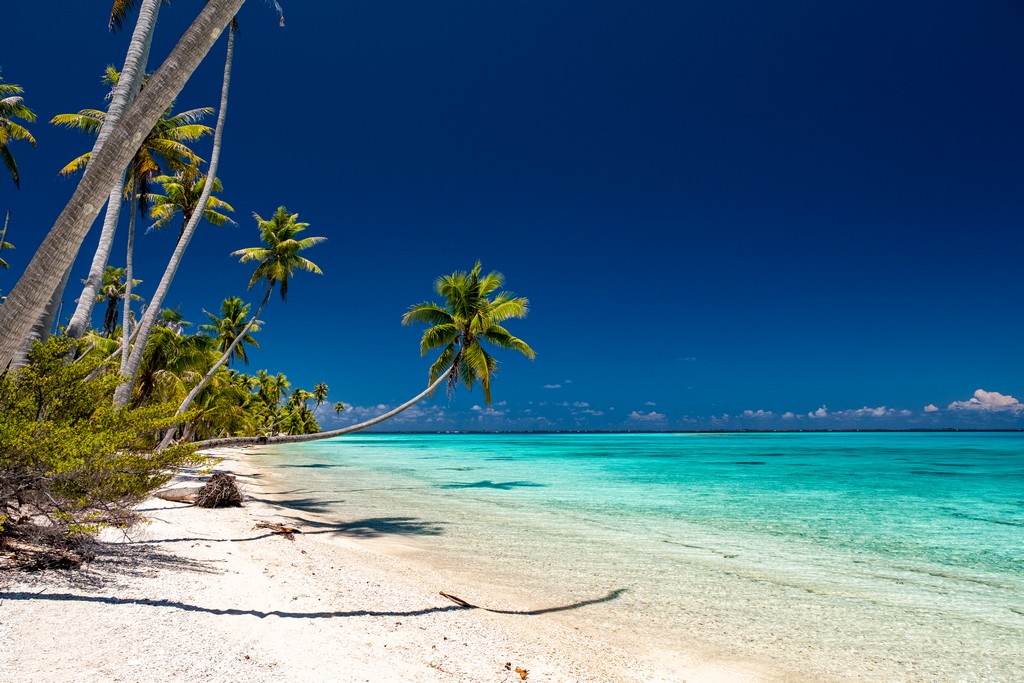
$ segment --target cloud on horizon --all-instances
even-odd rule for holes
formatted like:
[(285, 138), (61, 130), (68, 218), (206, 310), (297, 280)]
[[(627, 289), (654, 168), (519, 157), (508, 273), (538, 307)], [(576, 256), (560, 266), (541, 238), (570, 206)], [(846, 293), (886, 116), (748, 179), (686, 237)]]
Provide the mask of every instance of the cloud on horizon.
[(979, 388), (974, 393), (973, 397), (965, 401), (955, 401), (949, 404), (946, 410), (959, 411), (1011, 412), (1015, 415), (1024, 412), (1024, 404), (1014, 397), (996, 392), (989, 392)]
[(658, 413), (654, 411), (647, 413), (643, 413), (635, 410), (630, 413), (628, 417), (629, 420), (651, 422), (662, 421), (666, 418), (665, 414)]

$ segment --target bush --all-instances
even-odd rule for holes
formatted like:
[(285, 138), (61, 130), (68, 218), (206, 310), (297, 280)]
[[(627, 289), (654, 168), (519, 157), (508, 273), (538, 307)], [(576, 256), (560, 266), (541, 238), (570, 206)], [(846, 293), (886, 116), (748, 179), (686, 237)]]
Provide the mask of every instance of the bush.
[(191, 446), (176, 446), (154, 453), (161, 432), (182, 419), (173, 417), (175, 406), (168, 404), (113, 409), (112, 396), (118, 376), (93, 372), (101, 361), (89, 358), (73, 363), (68, 360), (75, 343), (65, 339), (52, 339), (45, 344), (35, 344), (27, 367), (0, 375), (0, 539), (28, 536), (61, 543), (91, 535), (104, 526), (128, 527), (138, 519), (132, 508), (170, 478), (172, 468), (200, 463)]

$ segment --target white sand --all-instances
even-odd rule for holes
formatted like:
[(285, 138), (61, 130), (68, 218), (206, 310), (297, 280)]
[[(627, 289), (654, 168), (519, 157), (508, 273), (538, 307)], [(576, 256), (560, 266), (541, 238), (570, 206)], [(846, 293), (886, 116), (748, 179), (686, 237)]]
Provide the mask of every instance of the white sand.
[[(82, 570), (0, 575), (0, 681), (522, 681), (515, 668), (528, 670), (527, 681), (667, 681), (712, 682), (783, 681), (799, 679), (749, 662), (725, 662), (687, 651), (685, 641), (676, 652), (647, 653), (643, 642), (611, 643), (573, 623), (574, 609), (529, 615), (557, 605), (510, 604), (507, 597), (482, 595), (456, 585), (406, 559), (399, 546), (324, 538), (312, 529), (290, 541), (253, 526), (260, 520), (287, 522), (279, 510), (264, 502), (248, 501), (243, 508), (210, 510), (153, 499), (141, 506), (152, 522), (129, 533)], [(258, 479), (239, 451), (220, 451), (220, 470), (231, 470), (250, 493), (259, 493)], [(439, 594), (440, 590), (460, 597), (481, 608), (462, 608)], [(196, 485), (183, 475), (176, 484)]]

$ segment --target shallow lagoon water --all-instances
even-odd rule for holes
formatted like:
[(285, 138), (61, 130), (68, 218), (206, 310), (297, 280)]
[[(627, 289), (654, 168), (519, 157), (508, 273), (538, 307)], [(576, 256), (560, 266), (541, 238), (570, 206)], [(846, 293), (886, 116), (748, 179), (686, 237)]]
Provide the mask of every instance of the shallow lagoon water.
[(1024, 648), (1024, 435), (1017, 433), (743, 434), (543, 434), (369, 435), (259, 450), (254, 461), (269, 470), (296, 518), (319, 519), (324, 532), (357, 537), (399, 539), (416, 560), (440, 569), (454, 586), (464, 585), (535, 609), (596, 601), (594, 605), (564, 612), (577, 623), (615, 641), (620, 635), (642, 633), (653, 652), (697, 651), (717, 657), (768, 662), (784, 670), (818, 678), (896, 680), (1020, 680), (1019, 657)]

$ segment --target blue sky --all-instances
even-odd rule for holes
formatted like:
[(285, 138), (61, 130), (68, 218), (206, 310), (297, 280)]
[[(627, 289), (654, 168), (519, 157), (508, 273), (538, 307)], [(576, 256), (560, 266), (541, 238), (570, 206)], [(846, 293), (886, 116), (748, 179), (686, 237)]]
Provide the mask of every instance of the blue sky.
[[(481, 262), (504, 273), (510, 289), (531, 299), (531, 315), (509, 327), (538, 351), (534, 362), (505, 354), (489, 411), (478, 392), (436, 397), (390, 427), (405, 429), (591, 429), (1024, 427), (1024, 337), (1019, 280), (1024, 241), (1024, 7), (1014, 0), (985, 2), (630, 2), (443, 0), (284, 3), (288, 27), (281, 29), (268, 3), (252, 0), (244, 8), (220, 174), (238, 225), (221, 229), (202, 226), (167, 301), (198, 323), (227, 295), (244, 295), (251, 269), (227, 254), (258, 242), (252, 211), (267, 216), (282, 203), (329, 241), (308, 253), (325, 275), (297, 274), (286, 304), (271, 302), (250, 368), (285, 372), (299, 387), (323, 381), (352, 409), (340, 418), (324, 415), (324, 426), (354, 420), (400, 402), (423, 387), (429, 360), (418, 355), (419, 330), (399, 325), (407, 306), (431, 297), (435, 276)], [(82, 136), (44, 123), (55, 114), (103, 105), (99, 76), (106, 63), (121, 65), (128, 35), (105, 32), (104, 3), (19, 3), (7, 8), (0, 62), (5, 80), (21, 84), (40, 121), (32, 127), (39, 148), (17, 145), (23, 190), (0, 178), (0, 209), (12, 209), (10, 271), (0, 272), (0, 289), (8, 290), (74, 188), (55, 171), (91, 144)], [(217, 104), (224, 42), (219, 43), (178, 100), (178, 109)], [(152, 64), (165, 55), (200, 7), (197, 0), (180, 0), (162, 9)], [(138, 240), (143, 293), (157, 282), (174, 237), (155, 233)], [(86, 240), (74, 277), (83, 278), (97, 235)]]

